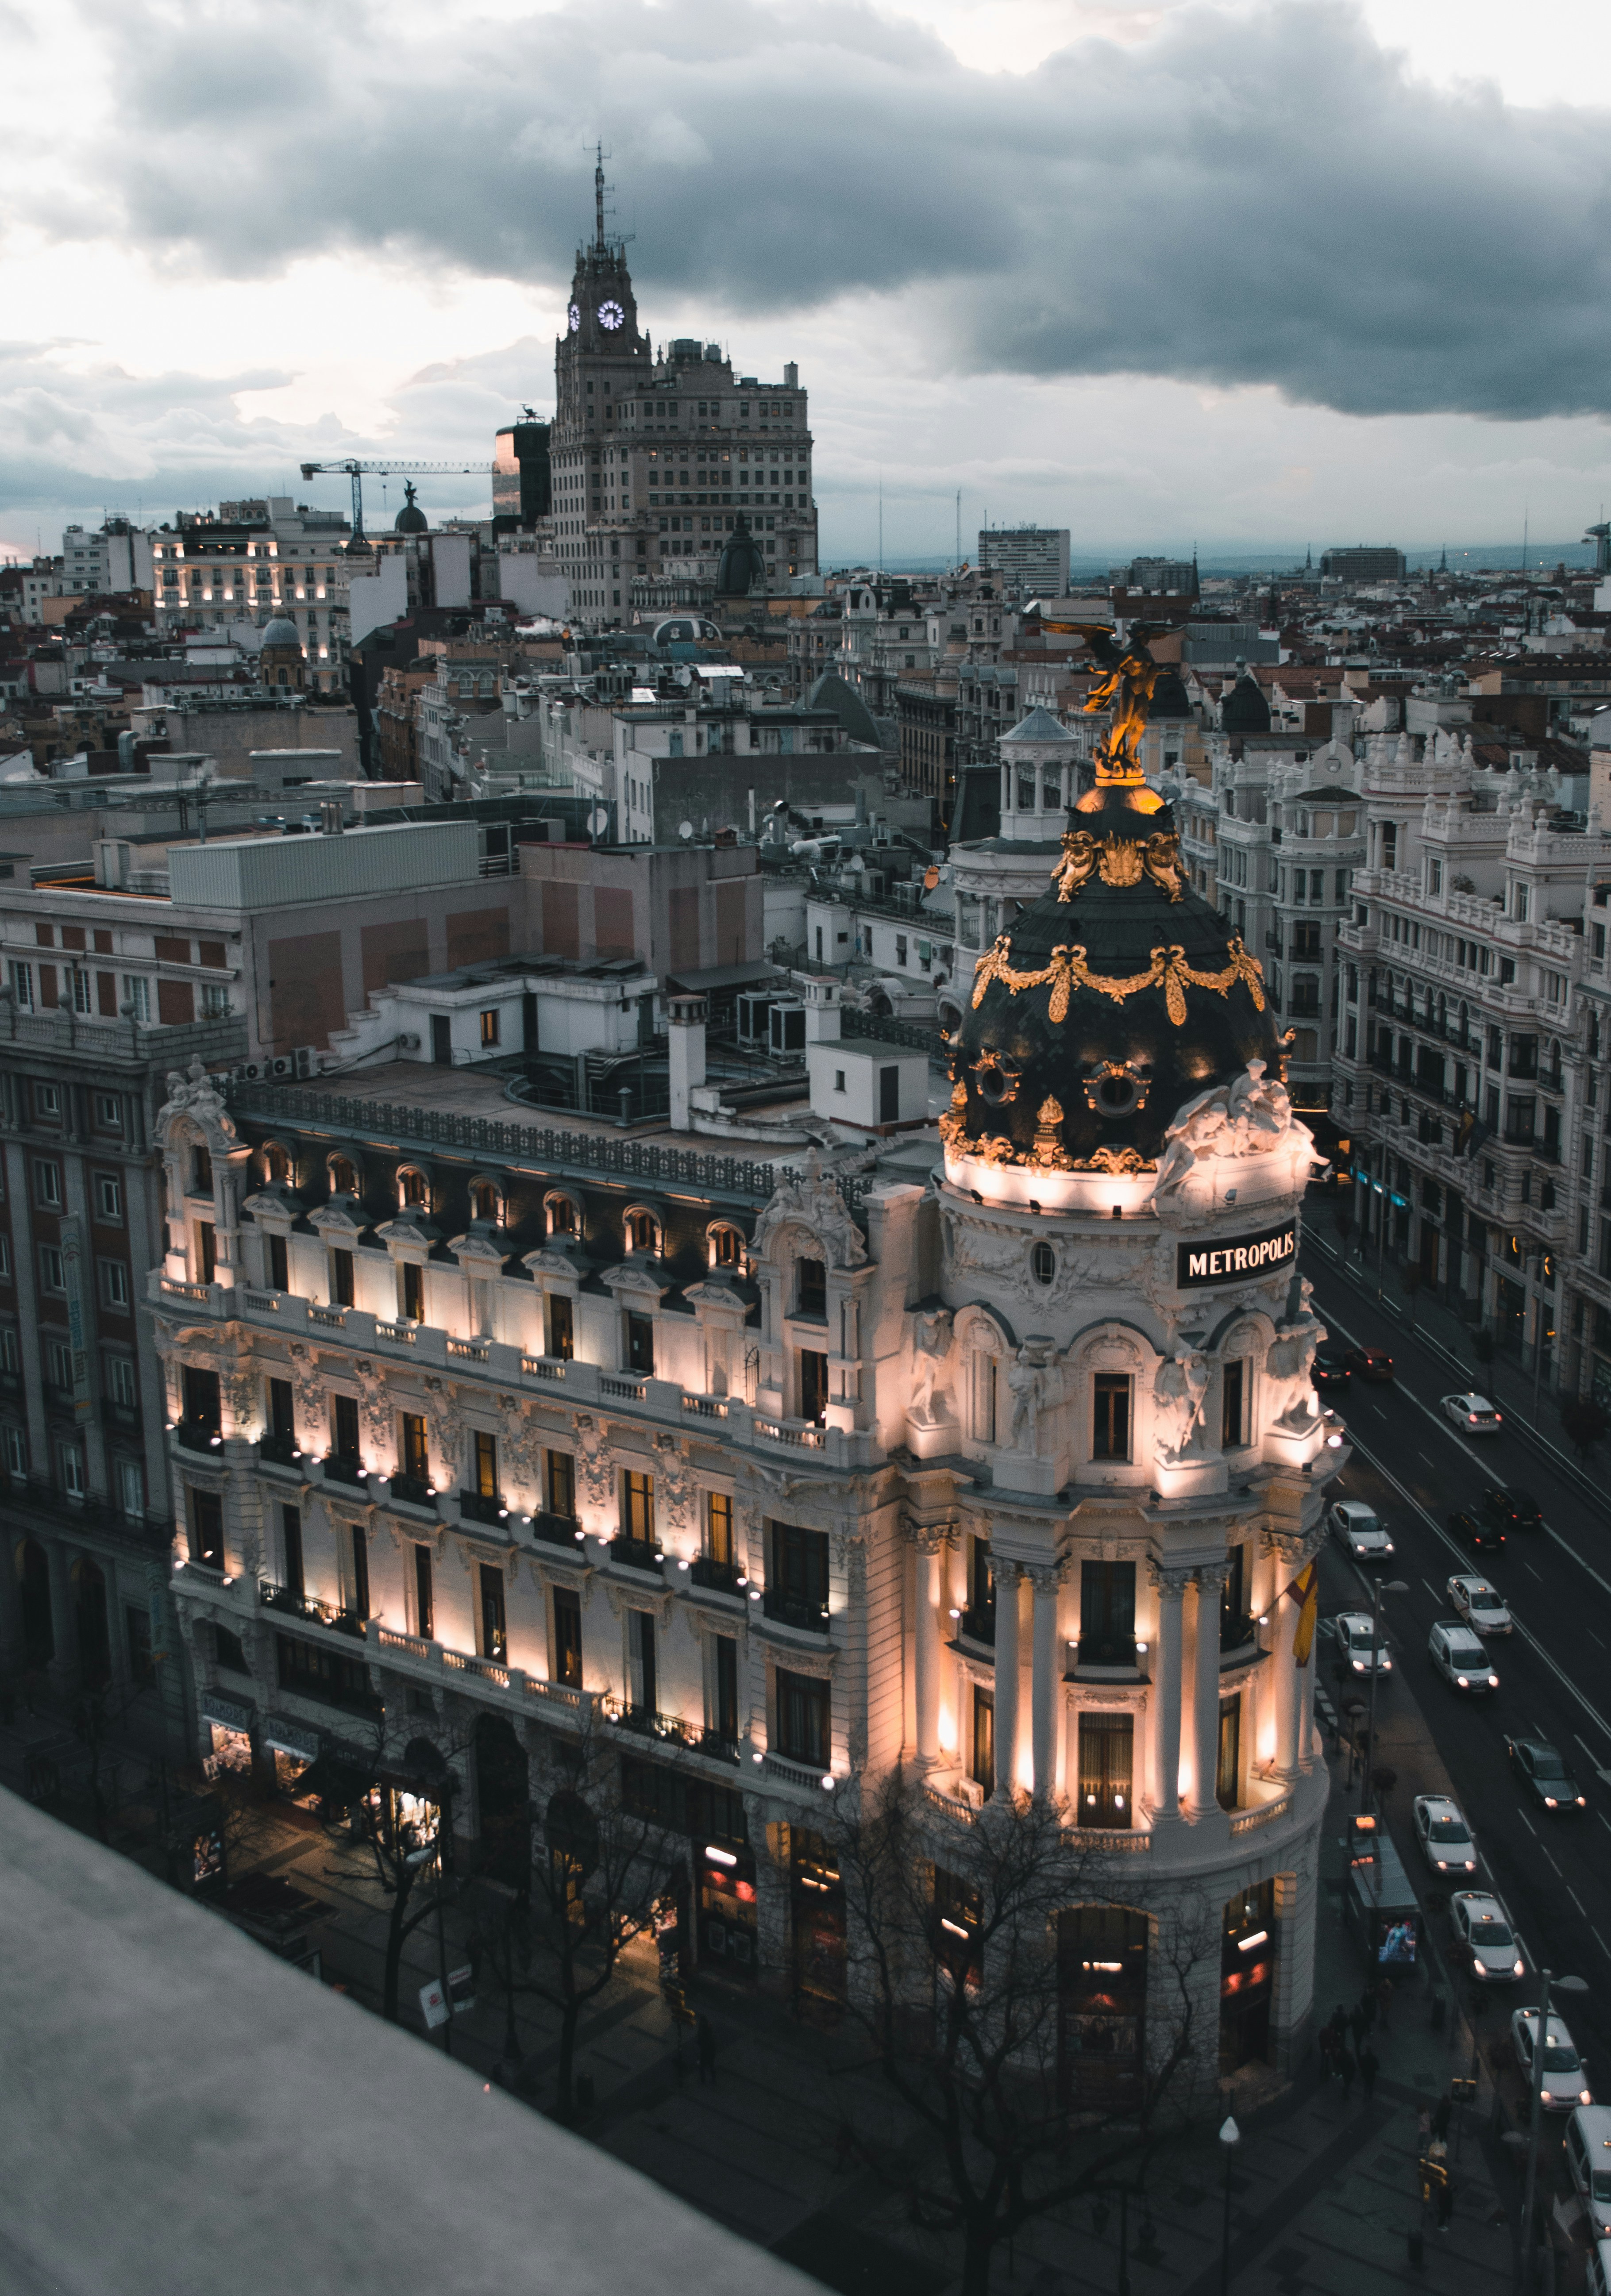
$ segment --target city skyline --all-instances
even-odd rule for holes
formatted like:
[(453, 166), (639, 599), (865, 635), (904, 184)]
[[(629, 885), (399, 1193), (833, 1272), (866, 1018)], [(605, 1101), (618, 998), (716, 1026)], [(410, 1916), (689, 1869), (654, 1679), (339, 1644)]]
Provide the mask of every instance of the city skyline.
[[(1513, 56), (1484, 12), (1225, 4), (1205, 11), (925, 4), (810, 18), (790, 39), (764, 8), (741, 9), (719, 36), (685, 8), (615, 16), (495, 9), (441, 86), (432, 128), (440, 164), (420, 170), (413, 95), (425, 21), (404, 9), (385, 64), (364, 46), (362, 11), (322, 35), (316, 66), (286, 70), (263, 50), (268, 19), (125, 18), (115, 29), (31, 9), (19, 64), (21, 174), (1, 272), (17, 322), (0, 357), (0, 544), (15, 554), (105, 506), (154, 521), (220, 496), (299, 488), (297, 463), (348, 454), (472, 459), (523, 401), (544, 407), (571, 251), (589, 231), (589, 138), (601, 133), (652, 333), (722, 339), (746, 371), (797, 360), (816, 406), (825, 564), (875, 557), (881, 495), (886, 550), (930, 556), (982, 519), (1071, 525), (1078, 544), (1248, 552), (1378, 531), (1467, 546), (1504, 531), (1578, 532), (1611, 491), (1593, 234), (1607, 89), (1561, 8), (1545, 55)], [(544, 45), (541, 97), (491, 68), (492, 33), (501, 58)], [(485, 510), (486, 496), (451, 480), (424, 490), (434, 518)], [(216, 165), (223, 110), (235, 123), (231, 166)], [(846, 90), (843, 119), (827, 119), (827, 85)]]

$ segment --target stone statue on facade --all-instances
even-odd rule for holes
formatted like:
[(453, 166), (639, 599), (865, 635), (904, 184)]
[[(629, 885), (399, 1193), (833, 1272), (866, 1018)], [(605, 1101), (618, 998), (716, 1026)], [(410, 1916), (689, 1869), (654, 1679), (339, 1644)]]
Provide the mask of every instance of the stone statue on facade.
[(793, 1224), (803, 1225), (818, 1238), (826, 1264), (839, 1268), (859, 1266), (867, 1259), (867, 1244), (849, 1211), (834, 1175), (824, 1172), (819, 1152), (814, 1148), (809, 1152), (803, 1171), (781, 1182), (758, 1219), (752, 1248), (758, 1257), (784, 1226)]
[(1039, 1414), (1046, 1398), (1046, 1372), (1040, 1352), (1026, 1341), (1007, 1370), (1006, 1382), (1013, 1402), (1008, 1447), (1033, 1455), (1038, 1449)]
[(1238, 1157), (1268, 1152), (1289, 1134), (1293, 1122), (1290, 1097), (1278, 1078), (1268, 1075), (1265, 1062), (1256, 1059), (1228, 1085), (1212, 1087), (1181, 1107), (1165, 1133), (1167, 1144), (1155, 1186), (1155, 1200), (1165, 1198), (1179, 1189), (1200, 1159), (1210, 1157)]
[(1200, 1449), (1204, 1403), (1210, 1379), (1209, 1366), (1200, 1350), (1183, 1347), (1158, 1365), (1153, 1383), (1155, 1451), (1161, 1463), (1176, 1464)]
[(913, 1318), (913, 1359), (911, 1392), (908, 1408), (908, 1418), (916, 1424), (931, 1427), (951, 1416), (946, 1390), (939, 1389), (941, 1404), (936, 1403), (935, 1389), (950, 1351), (952, 1341), (951, 1314), (948, 1308), (917, 1312)]
[(1310, 1306), (1313, 1287), (1307, 1280), (1295, 1277), (1288, 1297), (1286, 1311), (1265, 1358), (1265, 1374), (1271, 1425), (1288, 1433), (1303, 1433), (1312, 1428), (1319, 1415), (1311, 1373), (1317, 1349), (1327, 1332)]

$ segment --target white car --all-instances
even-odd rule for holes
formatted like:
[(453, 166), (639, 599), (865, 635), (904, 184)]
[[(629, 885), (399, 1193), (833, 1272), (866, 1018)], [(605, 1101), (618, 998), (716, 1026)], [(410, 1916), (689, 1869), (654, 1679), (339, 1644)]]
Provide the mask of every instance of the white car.
[(1541, 2063), (1534, 2076), (1533, 2067), (1539, 2032), (1539, 2013), (1536, 2007), (1514, 2012), (1509, 2024), (1516, 2057), (1525, 2077), (1536, 2079), (1543, 2110), (1564, 2112), (1593, 2103), (1592, 2094), (1586, 2082), (1584, 2069), (1565, 2021), (1550, 2014)]
[(1451, 1924), (1458, 1945), (1470, 1956), (1474, 1977), (1484, 1982), (1505, 1982), (1519, 1979), (1525, 1973), (1524, 1961), (1508, 1915), (1500, 1901), (1490, 1892), (1472, 1890), (1453, 1892), (1450, 1906)]
[(1357, 1674), (1383, 1674), (1392, 1670), (1392, 1660), (1385, 1635), (1373, 1641), (1373, 1621), (1370, 1612), (1345, 1611), (1336, 1615), (1327, 1623), (1341, 1660)]
[(1356, 1562), (1381, 1561), (1394, 1554), (1394, 1545), (1372, 1507), (1360, 1501), (1343, 1500), (1332, 1505), (1328, 1518), (1331, 1529), (1340, 1538)]
[(1467, 1392), (1441, 1398), (1441, 1406), (1454, 1425), (1464, 1432), (1473, 1434), (1497, 1434), (1501, 1424), (1501, 1414), (1494, 1405), (1480, 1394)]
[(1437, 1873), (1475, 1874), (1477, 1860), (1475, 1841), (1459, 1805), (1451, 1797), (1436, 1795), (1417, 1796), (1413, 1805), (1413, 1823), (1416, 1837), (1429, 1866)]
[(1428, 1653), (1434, 1664), (1453, 1688), (1475, 1693), (1490, 1692), (1499, 1687), (1499, 1676), (1492, 1669), (1482, 1641), (1474, 1629), (1459, 1618), (1435, 1621), (1428, 1636)]
[(1483, 1636), (1510, 1634), (1513, 1623), (1507, 1606), (1489, 1582), (1476, 1575), (1458, 1574), (1449, 1578), (1445, 1590), (1451, 1605), (1467, 1625)]
[(1590, 2219), (1590, 2236), (1598, 2243), (1611, 2242), (1611, 2111), (1599, 2107), (1579, 2107), (1572, 2115), (1566, 2126), (1565, 2152), (1573, 2183), (1582, 2199)]

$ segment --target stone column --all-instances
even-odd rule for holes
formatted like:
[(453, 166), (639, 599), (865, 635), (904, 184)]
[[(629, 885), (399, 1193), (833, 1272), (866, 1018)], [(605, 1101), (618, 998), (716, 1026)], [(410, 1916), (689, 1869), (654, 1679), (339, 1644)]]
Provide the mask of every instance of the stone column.
[(1181, 1692), (1183, 1653), (1182, 1610), (1184, 1592), (1191, 1574), (1186, 1570), (1167, 1569), (1153, 1564), (1150, 1574), (1158, 1596), (1158, 1620), (1154, 1667), (1152, 1795), (1156, 1817), (1173, 1819), (1179, 1816), (1179, 1780), (1181, 1744)]
[(1306, 1750), (1301, 1726), (1304, 1693), (1311, 1693), (1313, 1655), (1308, 1666), (1297, 1668), (1293, 1649), (1302, 1614), (1301, 1603), (1285, 1590), (1301, 1567), (1295, 1557), (1277, 1549), (1274, 1560), (1276, 1587), (1271, 1608), (1273, 1679), (1271, 1688), (1275, 1704), (1275, 1771), (1281, 1779), (1289, 1782), (1300, 1775)]
[(1056, 1727), (1058, 1679), (1056, 1628), (1060, 1572), (1056, 1565), (1036, 1565), (1025, 1573), (1032, 1588), (1032, 1756), (1034, 1794), (1043, 1800), (1056, 1790)]
[(998, 1797), (1011, 1796), (1015, 1783), (1019, 1707), (1020, 1642), (1019, 1630), (1019, 1566), (999, 1558), (994, 1564), (996, 1595), (995, 1683), (994, 1699), (995, 1793)]
[(928, 1532), (917, 1535), (915, 1560), (916, 1603), (914, 1670), (917, 1761), (920, 1768), (933, 1767), (939, 1760), (938, 1715), (941, 1654), (940, 1628), (941, 1554), (944, 1539)]
[(1192, 1814), (1201, 1816), (1217, 1809), (1215, 1781), (1217, 1767), (1220, 1696), (1220, 1604), (1229, 1566), (1222, 1562), (1200, 1566), (1194, 1575), (1196, 1587), (1193, 1685), (1193, 1772)]

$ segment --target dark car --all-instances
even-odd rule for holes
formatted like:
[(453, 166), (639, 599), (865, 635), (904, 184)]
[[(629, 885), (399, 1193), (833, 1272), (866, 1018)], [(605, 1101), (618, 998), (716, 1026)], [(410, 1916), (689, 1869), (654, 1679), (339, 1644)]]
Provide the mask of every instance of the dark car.
[(1311, 1372), (1312, 1383), (1318, 1390), (1324, 1392), (1338, 1389), (1347, 1389), (1350, 1383), (1350, 1367), (1347, 1350), (1337, 1345), (1321, 1345), (1316, 1351)]
[(1484, 1517), (1462, 1511), (1454, 1511), (1448, 1515), (1447, 1523), (1448, 1531), (1459, 1543), (1475, 1552), (1503, 1550), (1506, 1538), (1505, 1531)]
[(1393, 1356), (1384, 1349), (1372, 1347), (1354, 1347), (1346, 1350), (1344, 1360), (1351, 1373), (1367, 1381), (1380, 1382), (1392, 1382), (1394, 1374)]
[(1585, 1808), (1585, 1799), (1560, 1753), (1549, 1742), (1538, 1738), (1506, 1738), (1507, 1752), (1528, 1795), (1538, 1806), (1551, 1811), (1568, 1811)]
[(1541, 1509), (1532, 1495), (1524, 1489), (1508, 1489), (1493, 1485), (1484, 1489), (1479, 1504), (1481, 1513), (1488, 1522), (1503, 1530), (1534, 1530), (1542, 1529)]

